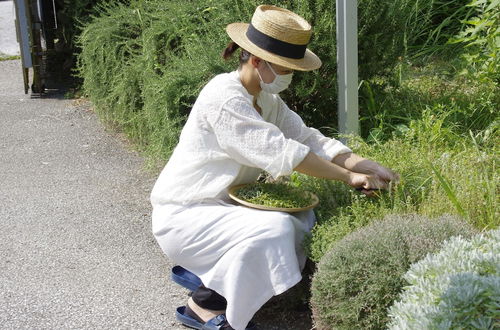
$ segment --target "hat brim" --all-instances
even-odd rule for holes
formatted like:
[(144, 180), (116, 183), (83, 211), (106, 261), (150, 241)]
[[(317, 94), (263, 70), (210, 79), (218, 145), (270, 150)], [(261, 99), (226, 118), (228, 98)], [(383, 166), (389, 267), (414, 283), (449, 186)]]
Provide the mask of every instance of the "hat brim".
[(246, 50), (252, 54), (272, 63), (295, 70), (304, 71), (309, 71), (317, 69), (321, 67), (322, 63), (318, 56), (308, 49), (307, 48), (303, 59), (295, 59), (277, 55), (261, 48), (257, 46), (247, 38), (246, 34), (249, 24), (247, 23), (233, 23), (226, 26), (226, 31), (231, 39), (242, 48)]

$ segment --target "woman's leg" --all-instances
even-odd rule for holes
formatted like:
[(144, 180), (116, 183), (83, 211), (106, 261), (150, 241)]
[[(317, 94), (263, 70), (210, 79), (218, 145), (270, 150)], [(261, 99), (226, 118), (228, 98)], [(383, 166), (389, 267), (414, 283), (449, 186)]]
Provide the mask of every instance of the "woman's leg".
[(214, 310), (226, 310), (227, 306), (227, 302), (226, 299), (215, 291), (205, 287), (203, 284), (197, 290), (193, 292), (192, 297), (193, 301), (200, 307), (205, 309)]
[(220, 295), (215, 291), (205, 287), (203, 284), (198, 289), (194, 291), (188, 301), (186, 308), (186, 314), (202, 323), (204, 323), (218, 315), (225, 313), (227, 305), (226, 299)]

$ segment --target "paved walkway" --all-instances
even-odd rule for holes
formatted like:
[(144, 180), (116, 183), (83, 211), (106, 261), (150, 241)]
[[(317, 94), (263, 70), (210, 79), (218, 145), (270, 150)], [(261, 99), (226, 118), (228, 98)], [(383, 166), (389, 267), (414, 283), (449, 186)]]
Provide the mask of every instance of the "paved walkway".
[(176, 324), (174, 314), (175, 307), (185, 302), (186, 292), (170, 282), (167, 278), (170, 266), (151, 235), (149, 194), (155, 178), (143, 171), (143, 160), (115, 135), (104, 130), (94, 114), (85, 107), (74, 105), (74, 101), (54, 98), (32, 99), (23, 92), (20, 61), (0, 61), (0, 305), (0, 329), (186, 329)]

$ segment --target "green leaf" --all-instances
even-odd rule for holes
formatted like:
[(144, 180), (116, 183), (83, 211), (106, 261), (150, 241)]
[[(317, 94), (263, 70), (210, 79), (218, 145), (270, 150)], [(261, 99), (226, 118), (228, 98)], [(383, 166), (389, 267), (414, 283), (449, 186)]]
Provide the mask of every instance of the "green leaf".
[(487, 12), (496, 7), (500, 6), (500, 0), (493, 0), (491, 4), (486, 8), (485, 12)]
[(459, 201), (450, 183), (439, 171), (429, 160), (428, 162), (432, 170), (435, 174), (439, 181), (448, 198), (456, 208), (458, 212), (461, 216), (465, 218), (466, 214)]

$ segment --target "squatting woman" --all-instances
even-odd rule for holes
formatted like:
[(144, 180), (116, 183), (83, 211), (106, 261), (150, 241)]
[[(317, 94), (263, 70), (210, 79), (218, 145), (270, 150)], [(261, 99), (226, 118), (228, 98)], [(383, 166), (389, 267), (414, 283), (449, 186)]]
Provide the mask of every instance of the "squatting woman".
[(312, 211), (291, 214), (258, 210), (236, 205), (228, 199), (228, 188), (238, 184), (254, 182), (261, 172), (265, 171), (275, 178), (297, 171), (311, 176), (341, 181), (371, 196), (373, 189), (383, 189), (398, 176), (389, 169), (355, 154), (339, 141), (324, 136), (317, 130), (306, 126), (298, 115), (287, 107), (278, 94), (290, 85), (294, 70), (307, 71), (321, 67), (321, 60), (307, 48), (312, 32), (308, 22), (292, 12), (272, 6), (258, 6), (249, 24), (235, 23), (228, 25), (226, 30), (232, 41), (222, 55), (226, 58), (240, 48), (240, 64), (237, 70), (215, 76), (200, 92), (181, 134), (179, 142), (153, 189), (151, 197), (153, 208), (153, 232), (160, 246), (169, 259), (198, 276), (203, 283), (177, 313), (198, 323), (200, 329), (238, 329), (255, 328), (250, 322), (255, 312), (270, 298), (287, 290), (299, 282), (305, 259), (301, 246), (304, 233), (310, 230), (316, 220)]

